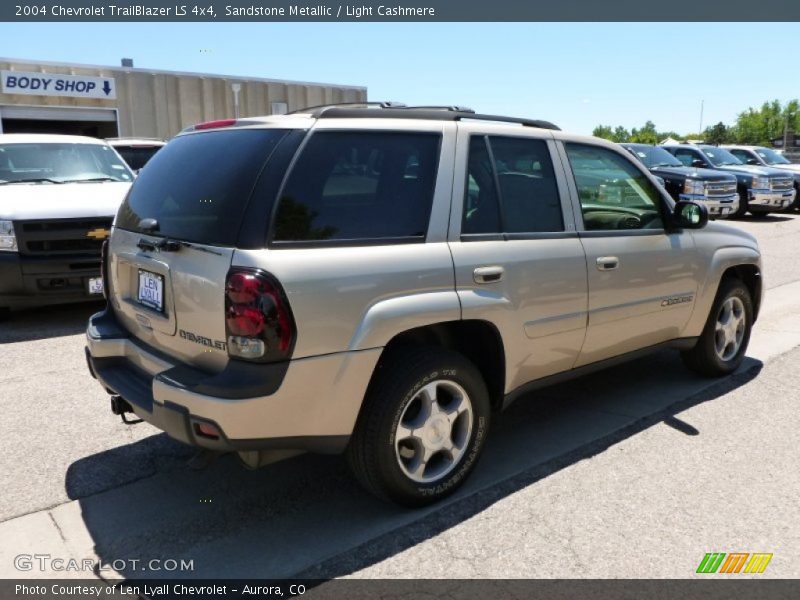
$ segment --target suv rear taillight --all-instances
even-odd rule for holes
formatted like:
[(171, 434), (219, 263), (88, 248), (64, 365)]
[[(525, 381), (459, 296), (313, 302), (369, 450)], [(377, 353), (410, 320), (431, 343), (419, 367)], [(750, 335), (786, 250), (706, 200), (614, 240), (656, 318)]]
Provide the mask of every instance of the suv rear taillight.
[(225, 298), (226, 331), (228, 352), (231, 357), (258, 362), (274, 362), (290, 358), (296, 337), (296, 327), (285, 293), (276, 279), (263, 271), (250, 269), (234, 269), (229, 272), (226, 283)]
[(101, 246), (101, 277), (103, 284), (103, 295), (106, 300), (110, 297), (109, 290), (108, 263), (109, 239), (105, 239)]

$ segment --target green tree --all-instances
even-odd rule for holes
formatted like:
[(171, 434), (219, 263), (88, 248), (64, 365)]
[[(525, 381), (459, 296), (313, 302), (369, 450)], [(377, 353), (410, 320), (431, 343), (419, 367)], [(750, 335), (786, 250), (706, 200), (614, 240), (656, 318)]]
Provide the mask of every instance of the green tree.
[(629, 142), (631, 136), (627, 129), (621, 126), (617, 126), (614, 130), (612, 141), (619, 143)]
[(729, 128), (722, 122), (718, 122), (718, 123), (704, 130), (702, 137), (707, 143), (714, 144), (722, 144), (732, 141), (731, 138)]
[(660, 141), (659, 135), (653, 122), (648, 120), (641, 129), (632, 128), (630, 136), (630, 141), (635, 143), (656, 144)]
[(784, 133), (784, 127), (788, 126), (788, 130), (797, 131), (800, 124), (800, 105), (796, 99), (790, 101), (783, 105), (777, 100), (763, 103), (759, 109), (751, 107), (739, 114), (736, 123), (731, 129), (731, 137), (738, 143), (747, 144), (768, 145), (772, 139), (781, 138)]
[(609, 140), (613, 140), (613, 129), (609, 126), (599, 125), (595, 127), (592, 133), (593, 136)]

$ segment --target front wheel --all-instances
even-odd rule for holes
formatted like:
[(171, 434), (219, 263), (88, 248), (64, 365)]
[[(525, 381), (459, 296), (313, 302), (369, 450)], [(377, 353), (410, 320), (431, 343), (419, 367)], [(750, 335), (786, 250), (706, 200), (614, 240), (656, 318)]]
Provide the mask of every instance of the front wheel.
[(753, 307), (751, 295), (747, 287), (739, 279), (726, 279), (721, 284), (706, 325), (695, 347), (682, 353), (683, 360), (687, 367), (702, 375), (712, 377), (724, 376), (736, 370), (742, 364), (749, 341), (753, 320)]
[(378, 496), (406, 506), (419, 507), (438, 501), (456, 490), (471, 472), (481, 452), (487, 435), (491, 411), (487, 389), (478, 369), (461, 354), (437, 348), (414, 348), (390, 352), (381, 362), (369, 390), (347, 451), (348, 461), (357, 478), (366, 489)]
[(744, 217), (747, 212), (749, 207), (747, 190), (739, 191), (739, 205), (737, 211), (733, 215), (734, 217), (739, 218)]

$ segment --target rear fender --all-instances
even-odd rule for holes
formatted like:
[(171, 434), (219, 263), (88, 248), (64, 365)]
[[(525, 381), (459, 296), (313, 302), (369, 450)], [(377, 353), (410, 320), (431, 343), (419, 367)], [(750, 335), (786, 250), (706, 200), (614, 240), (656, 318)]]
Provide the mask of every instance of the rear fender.
[(461, 316), (461, 309), (458, 297), (454, 290), (421, 293), (389, 298), (378, 301), (368, 308), (356, 329), (347, 350), (360, 350), (385, 346), (397, 334), (408, 330), (444, 322), (459, 320)]

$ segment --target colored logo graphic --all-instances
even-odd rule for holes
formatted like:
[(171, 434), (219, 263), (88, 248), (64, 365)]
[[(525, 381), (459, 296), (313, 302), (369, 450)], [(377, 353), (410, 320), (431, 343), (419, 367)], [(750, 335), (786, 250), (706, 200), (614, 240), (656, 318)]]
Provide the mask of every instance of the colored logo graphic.
[(86, 237), (98, 240), (102, 240), (106, 238), (110, 235), (110, 230), (102, 228), (97, 228), (87, 232)]
[(718, 573), (733, 574), (731, 573), (763, 573), (773, 557), (773, 553), (706, 553), (700, 564), (697, 568), (696, 572), (705, 574)]

